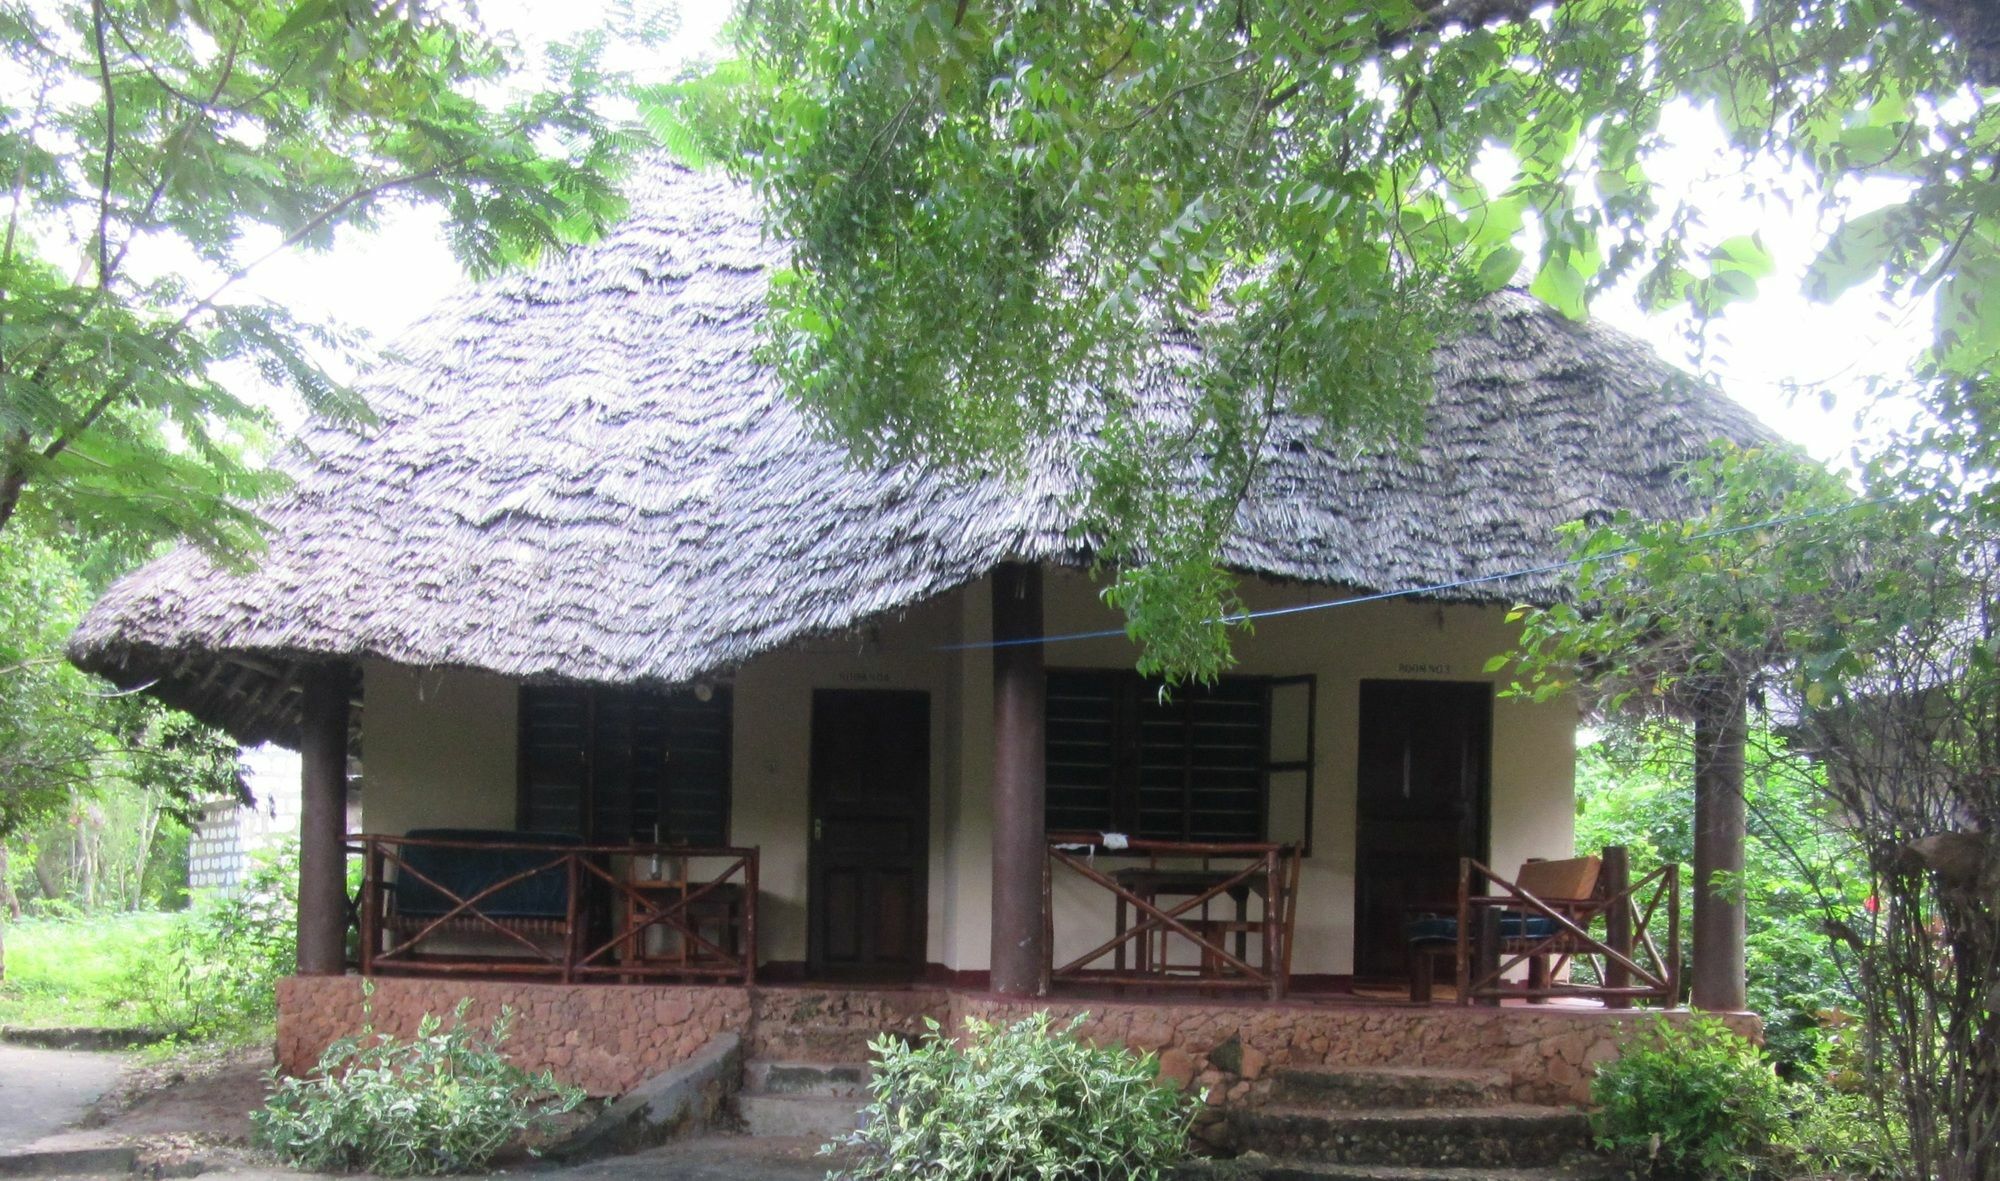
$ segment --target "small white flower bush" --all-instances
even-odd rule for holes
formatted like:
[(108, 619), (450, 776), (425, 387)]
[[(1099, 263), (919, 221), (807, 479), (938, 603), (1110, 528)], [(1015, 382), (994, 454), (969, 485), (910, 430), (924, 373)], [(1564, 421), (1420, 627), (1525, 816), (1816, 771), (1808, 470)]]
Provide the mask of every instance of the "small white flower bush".
[(927, 1021), (930, 1033), (919, 1046), (886, 1037), (870, 1044), (877, 1059), (863, 1128), (821, 1150), (826, 1154), (844, 1146), (859, 1150), (859, 1161), (829, 1181), (980, 1181), (1003, 1178), (1034, 1178), (1038, 1181), (1153, 1181), (1186, 1156), (1188, 1133), (1199, 1099), (1159, 1083), (1157, 1059), (1118, 1048), (1093, 1048), (1074, 1036), (1087, 1014), (1053, 1030), (1048, 1013), (1038, 1013), (1007, 1027), (968, 1018), (963, 1048), (941, 1034), (937, 1022)]
[(265, 1107), (252, 1115), (258, 1141), (296, 1168), (314, 1171), (362, 1170), (386, 1176), (434, 1175), (478, 1170), (511, 1142), (576, 1107), (584, 1097), (581, 1089), (559, 1083), (548, 1073), (531, 1074), (508, 1062), (501, 1053), (516, 1016), (505, 1009), (489, 1029), (466, 1024), (469, 999), (459, 1001), (448, 1026), (432, 1013), (423, 1017), (415, 1037), (405, 1040), (368, 1029), (330, 1045), (308, 1078), (277, 1078)]

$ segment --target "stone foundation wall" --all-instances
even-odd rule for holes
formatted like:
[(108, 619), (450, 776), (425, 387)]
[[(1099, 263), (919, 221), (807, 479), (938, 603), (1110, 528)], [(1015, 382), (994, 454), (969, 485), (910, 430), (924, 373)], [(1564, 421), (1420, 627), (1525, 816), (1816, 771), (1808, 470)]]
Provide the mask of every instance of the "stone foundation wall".
[[(380, 977), (372, 1001), (373, 1025), (384, 1032), (411, 1035), (424, 1013), (448, 1014), (461, 997), (471, 998), (470, 1020), (489, 1023), (507, 1003), (520, 1013), (508, 1052), (524, 1068), (544, 1069), (597, 1095), (619, 1094), (693, 1055), (717, 1032), (741, 1034), (747, 1058), (822, 1062), (858, 1061), (866, 1056), (866, 1041), (884, 1031), (912, 1038), (923, 1034), (927, 1017), (956, 1032), (967, 1016), (1005, 1022), (1045, 1009), (1063, 1020), (1086, 1011), (1085, 1038), (1158, 1053), (1164, 1077), (1203, 1088), (1215, 1108), (1258, 1103), (1268, 1092), (1270, 1071), (1293, 1065), (1397, 1065), (1506, 1071), (1520, 1102), (1569, 1104), (1587, 1101), (1590, 1076), (1652, 1014), (1568, 1008), (1412, 1008), (1355, 1004), (1017, 1000), (935, 988), (886, 989), (669, 985), (579, 985)], [(278, 1063), (288, 1074), (309, 1071), (327, 1044), (363, 1027), (361, 979), (351, 976), (288, 978), (279, 990)], [(1745, 1037), (1760, 1037), (1760, 1021), (1747, 1013), (1724, 1018)]]
[[(966, 1016), (1007, 1022), (1043, 1009), (1064, 1020), (1080, 1012), (1091, 1015), (1079, 1033), (1095, 1043), (1117, 1043), (1159, 1054), (1163, 1076), (1204, 1088), (1214, 1106), (1255, 1103), (1269, 1090), (1268, 1072), (1280, 1067), (1329, 1065), (1473, 1068), (1508, 1072), (1517, 1102), (1580, 1105), (1588, 1100), (1589, 1080), (1597, 1064), (1617, 1057), (1622, 1044), (1654, 1014), (1551, 1007), (1462, 1008), (1448, 1005), (1423, 1008), (1299, 1004), (1076, 1002), (1065, 1001), (1023, 1002), (959, 993), (954, 1004), (954, 1027)], [(1761, 1037), (1761, 1023), (1754, 1015), (1725, 1016), (1732, 1029), (1752, 1039)], [(1687, 1020), (1685, 1012), (1666, 1015), (1671, 1022)]]
[(359, 1031), (368, 1019), (381, 1032), (410, 1036), (426, 1013), (448, 1016), (461, 998), (471, 998), (468, 1020), (488, 1025), (506, 1005), (519, 1014), (506, 1050), (510, 1058), (527, 1070), (547, 1070), (597, 1096), (616, 1095), (692, 1056), (718, 1032), (748, 1033), (751, 1011), (750, 997), (742, 988), (680, 985), (582, 985), (381, 977), (369, 1002), (373, 1017), (364, 1019), (362, 980), (357, 976), (295, 977), (280, 982), (278, 996), (277, 1065), (288, 1074), (309, 1073), (327, 1044)]

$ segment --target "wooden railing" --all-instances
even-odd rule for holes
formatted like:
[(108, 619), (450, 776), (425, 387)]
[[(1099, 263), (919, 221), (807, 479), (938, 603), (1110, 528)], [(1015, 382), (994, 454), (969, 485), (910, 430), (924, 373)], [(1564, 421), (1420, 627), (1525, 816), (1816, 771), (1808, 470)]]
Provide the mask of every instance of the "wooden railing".
[[(1269, 843), (1207, 843), (1132, 839), (1116, 849), (1104, 844), (1101, 833), (1051, 833), (1043, 875), (1044, 936), (1049, 948), (1043, 988), (1063, 983), (1152, 986), (1194, 985), (1264, 991), (1272, 1000), (1283, 997), (1288, 989), (1299, 863), (1294, 847)], [(1110, 894), (1115, 906), (1115, 934), (1088, 951), (1058, 964), (1055, 946), (1055, 874), (1060, 866)], [(1143, 858), (1145, 862), (1107, 871), (1096, 865), (1097, 858)], [(1209, 919), (1209, 906), (1224, 899), (1234, 907), (1233, 919)], [(1192, 952), (1194, 963), (1173, 964), (1172, 951)], [(1261, 913), (1254, 920), (1247, 917), (1251, 896), (1258, 898)], [(1200, 862), (1196, 867), (1162, 866), (1161, 860)], [(1260, 951), (1252, 960), (1247, 942), (1254, 934)], [(1111, 967), (1097, 966), (1109, 956)], [(1162, 895), (1178, 900), (1162, 904)]]
[[(1473, 859), (1462, 859), (1457, 930), (1457, 1003), (1496, 1004), (1507, 998), (1543, 1001), (1560, 997), (1596, 998), (1608, 1007), (1623, 1007), (1640, 1000), (1674, 1005), (1680, 996), (1680, 904), (1679, 867), (1669, 863), (1627, 884), (1621, 872), (1584, 903), (1540, 899)], [(1565, 980), (1563, 969), (1578, 959), (1591, 963), (1593, 980)], [(1507, 980), (1507, 975), (1525, 963), (1534, 967), (1526, 984)], [(1521, 923), (1523, 933), (1506, 934), (1505, 922)], [(1601, 938), (1592, 932), (1601, 918), (1605, 934)]]
[(358, 970), (363, 974), (548, 975), (566, 982), (676, 978), (755, 982), (758, 856), (756, 848), (540, 843), (534, 841), (439, 839), (370, 834), (349, 838), (348, 851), (362, 860), (361, 886), (354, 904)]

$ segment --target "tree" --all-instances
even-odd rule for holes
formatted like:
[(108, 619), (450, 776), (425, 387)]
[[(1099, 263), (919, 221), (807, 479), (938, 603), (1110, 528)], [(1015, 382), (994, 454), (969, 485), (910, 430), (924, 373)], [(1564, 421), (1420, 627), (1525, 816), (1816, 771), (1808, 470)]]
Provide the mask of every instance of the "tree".
[[(620, 80), (601, 66), (604, 32), (553, 52), (554, 84), (524, 97), (507, 98), (517, 55), (481, 29), (470, 4), (318, 0), (71, 0), (0, 5), (0, 47), (10, 78), (0, 98), (0, 170), (8, 189), (0, 278), (0, 530), (36, 514), (53, 530), (147, 541), (182, 538), (239, 558), (259, 540), (252, 501), (283, 481), (259, 460), (273, 447), (267, 413), (244, 387), (247, 372), (300, 397), (312, 412), (334, 421), (364, 422), (369, 412), (327, 372), (326, 353), (348, 342), (328, 326), (302, 322), (279, 305), (239, 297), (242, 280), (285, 251), (329, 248), (342, 230), (369, 227), (391, 206), (420, 204), (442, 211), (453, 250), (477, 274), (595, 235), (620, 210), (615, 173), (639, 143), (598, 109)], [(659, 26), (626, 18), (627, 35), (652, 36)]]
[[(8, 872), (9, 855), (37, 830), (60, 824), (82, 851), (102, 846), (102, 825), (87, 820), (99, 802), (117, 794), (137, 804), (136, 826), (141, 830), (126, 896), (135, 900), (141, 892), (148, 844), (163, 812), (185, 820), (195, 801), (239, 793), (236, 746), (227, 737), (143, 695), (113, 692), (68, 664), (60, 655), (63, 639), (114, 569), (108, 563), (89, 561), (77, 542), (66, 549), (18, 527), (0, 533), (0, 877)], [(98, 882), (95, 874), (86, 876), (79, 898), (89, 905)], [(13, 892), (0, 880), (0, 895), (13, 907)]]
[[(232, 787), (234, 744), (142, 697), (108, 695), (61, 661), (61, 640), (107, 580), (166, 540), (187, 539), (228, 560), (247, 560), (260, 542), (255, 500), (282, 486), (268, 387), (330, 421), (363, 426), (370, 412), (328, 372), (352, 338), (243, 293), (245, 280), (285, 252), (326, 249), (400, 205), (437, 209), (457, 258), (476, 274), (524, 262), (595, 234), (621, 211), (617, 175), (645, 140), (606, 113), (626, 83), (601, 63), (611, 33), (601, 30), (550, 50), (547, 84), (523, 93), (520, 53), (482, 28), (470, 3), (383, 3), (378, 0), (65, 0), (61, 3), (0, 3), (0, 167), (6, 208), (0, 238), (0, 668), (0, 841), (122, 784), (172, 809)], [(656, 40), (672, 24), (628, 9), (612, 14), (621, 39)]]
[[(1408, 438), (1430, 385), (1429, 346), (1471, 296), (1510, 282), (1534, 247), (1532, 291), (1570, 315), (1582, 316), (1593, 293), (1630, 279), (1651, 305), (1710, 311), (1751, 294), (1771, 264), (1754, 237), (1693, 250), (1687, 232), (1701, 216), (1648, 173), (1664, 107), (1682, 99), (1712, 108), (1742, 152), (1779, 154), (1818, 178), (1837, 226), (1809, 280), (1823, 297), (1872, 279), (1936, 300), (1933, 380), (1988, 382), (2000, 336), (2000, 208), (1993, 179), (2000, 127), (1986, 92), (2000, 66), (1991, 6), (1954, 0), (1653, 0), (1351, 0), (1154, 0), (1122, 5), (987, 0), (757, 0), (739, 22), (743, 60), (702, 86), (666, 96), (669, 113), (715, 126), (707, 148), (760, 187), (793, 262), (774, 282), (769, 351), (790, 391), (865, 457), (911, 456), (1005, 470), (1057, 423), (1083, 413), (1102, 422), (1081, 456), (1085, 509), (1149, 669), (1208, 676), (1225, 664), (1232, 582), (1215, 564), (1274, 412), (1302, 412), (1350, 445)], [(1856, 181), (1896, 177), (1903, 200), (1853, 217), (1841, 202)], [(1474, 166), (1496, 149), (1512, 156), (1513, 180), (1490, 190)], [(1146, 398), (1164, 368), (1187, 384), (1186, 398)]]
[(1868, 871), (1867, 905), (1836, 907), (1826, 922), (1834, 951), (1855, 961), (1872, 1083), (1897, 1104), (1908, 1128), (1912, 1175), (1969, 1181), (2000, 1174), (2000, 902), (2000, 703), (2000, 521), (1991, 492), (1995, 468), (1964, 463), (1981, 445), (1947, 424), (1906, 439), (1868, 470), (1862, 496), (1828, 473), (1783, 453), (1724, 453), (1693, 475), (1714, 508), (1701, 521), (1660, 523), (1621, 518), (1599, 528), (1577, 530), (1576, 600), (1526, 614), (1516, 691), (1543, 698), (1577, 691), (1606, 709), (1681, 714), (1717, 679), (1737, 680), (1823, 773), (1823, 808), (1851, 829)]
[[(1783, 735), (1761, 727), (1748, 736), (1746, 782), (1748, 837), (1743, 888), (1748, 918), (1746, 943), (1750, 1008), (1763, 1019), (1765, 1049), (1786, 1075), (1802, 1079), (1820, 1070), (1827, 1013), (1856, 1007), (1856, 982), (1843, 946), (1830, 946), (1824, 933), (1827, 920), (1848, 921), (1865, 910), (1867, 872), (1853, 832), (1827, 807), (1824, 765), (1795, 753)], [(1583, 855), (1617, 844), (1629, 850), (1634, 877), (1670, 861), (1683, 865), (1683, 880), (1693, 880), (1693, 744), (1689, 727), (1658, 719), (1636, 721), (1613, 714), (1598, 740), (1578, 750), (1576, 848)]]

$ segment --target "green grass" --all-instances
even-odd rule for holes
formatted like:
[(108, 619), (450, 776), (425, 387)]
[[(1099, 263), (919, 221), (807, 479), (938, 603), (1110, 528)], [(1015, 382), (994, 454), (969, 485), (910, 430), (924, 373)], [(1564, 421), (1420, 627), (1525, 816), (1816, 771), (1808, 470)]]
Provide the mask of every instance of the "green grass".
[(135, 983), (147, 973), (166, 970), (166, 944), (176, 916), (157, 911), (70, 919), (29, 919), (4, 926), (5, 978), (0, 984), (0, 1025), (132, 1027), (145, 1024), (145, 1010), (137, 999)]

